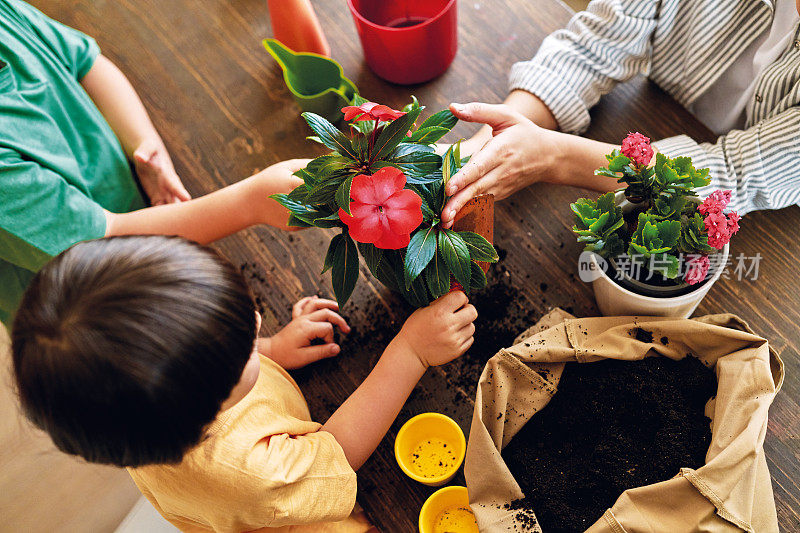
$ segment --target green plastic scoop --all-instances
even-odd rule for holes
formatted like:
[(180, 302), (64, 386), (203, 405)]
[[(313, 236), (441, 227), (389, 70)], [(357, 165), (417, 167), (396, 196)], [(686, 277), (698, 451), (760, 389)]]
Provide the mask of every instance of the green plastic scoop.
[(263, 41), (265, 48), (282, 68), (285, 83), (299, 106), (302, 110), (319, 114), (335, 124), (342, 118), (341, 108), (348, 105), (358, 90), (354, 83), (344, 76), (342, 68), (337, 62), (327, 57), (312, 53), (296, 53), (275, 39), (269, 38)]

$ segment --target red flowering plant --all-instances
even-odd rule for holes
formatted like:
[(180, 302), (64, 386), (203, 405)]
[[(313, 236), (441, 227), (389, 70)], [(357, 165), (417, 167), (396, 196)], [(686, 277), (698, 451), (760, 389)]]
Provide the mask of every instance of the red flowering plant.
[(461, 159), (458, 142), (442, 156), (435, 153), (434, 144), (458, 122), (449, 110), (440, 111), (414, 127), (423, 109), (415, 98), (400, 111), (355, 96), (351, 106), (342, 108), (348, 130), (342, 131), (320, 116), (312, 113), (302, 113), (315, 136), (309, 138), (334, 151), (315, 159), (297, 173), (304, 183), (289, 193), (271, 196), (292, 213), (288, 225), (302, 227), (340, 228), (341, 232), (332, 239), (324, 260), (323, 272), (331, 271), (333, 289), (340, 305), (345, 305), (358, 280), (360, 253), (373, 276), (391, 289), (399, 292), (414, 306), (423, 306), (450, 291), (452, 277), (467, 292), (486, 286), (485, 273), (475, 262), (496, 262), (497, 252), (487, 240), (473, 232), (444, 229), (440, 226), (441, 212), (446, 201), (445, 185), (466, 161)]
[(709, 256), (723, 249), (738, 230), (740, 217), (736, 212), (723, 213), (731, 199), (731, 191), (716, 191), (700, 202), (694, 189), (710, 184), (709, 169), (696, 169), (689, 157), (669, 158), (658, 152), (654, 165), (650, 166), (654, 153), (649, 138), (639, 133), (631, 133), (623, 140), (621, 148), (607, 155), (608, 166), (594, 171), (597, 175), (610, 177), (625, 185), (623, 189), (625, 198), (634, 207), (626, 213), (615, 201), (614, 192), (607, 193), (594, 200), (583, 198), (570, 205), (575, 217), (574, 231), (587, 250), (612, 259), (627, 255), (631, 263), (637, 263), (668, 280), (678, 280), (681, 272), (683, 281), (692, 286), (706, 279), (711, 262)]

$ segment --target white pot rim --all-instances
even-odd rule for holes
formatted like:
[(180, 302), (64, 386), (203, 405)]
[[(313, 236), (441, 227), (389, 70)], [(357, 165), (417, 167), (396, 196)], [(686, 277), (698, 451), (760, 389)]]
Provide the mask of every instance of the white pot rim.
[(708, 291), (713, 284), (720, 278), (727, 262), (727, 258), (729, 253), (729, 244), (727, 243), (719, 253), (723, 254), (723, 260), (712, 277), (705, 282), (704, 286), (679, 296), (667, 297), (654, 297), (641, 295), (623, 287), (609, 276), (596, 260), (597, 254), (592, 254), (590, 259), (594, 268), (599, 272), (599, 275), (614, 285), (617, 290), (628, 297), (643, 303), (649, 303), (654, 304), (659, 302), (667, 304), (673, 304), (677, 305), (689, 302)]

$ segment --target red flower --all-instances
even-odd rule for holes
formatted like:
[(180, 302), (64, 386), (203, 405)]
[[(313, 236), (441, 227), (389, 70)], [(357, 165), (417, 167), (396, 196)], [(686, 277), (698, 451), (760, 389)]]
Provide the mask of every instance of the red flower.
[(379, 249), (401, 249), (407, 247), (410, 241), (410, 235), (422, 222), (421, 198), (413, 191), (404, 189), (406, 178), (400, 170), (394, 167), (384, 167), (371, 176), (358, 175), (353, 178), (350, 195), (352, 199), (350, 206), (352, 215), (348, 215), (343, 209), (339, 209), (339, 217), (348, 226), (351, 237), (358, 242), (374, 244)]
[(392, 109), (390, 107), (372, 102), (367, 102), (358, 106), (348, 106), (341, 109), (344, 114), (345, 121), (366, 121), (370, 120), (383, 121), (387, 121), (396, 120), (407, 113)]
[(739, 231), (740, 227), (739, 226), (739, 222), (741, 219), (737, 212), (732, 212), (728, 214), (728, 231), (731, 236), (735, 234)]
[(693, 285), (702, 281), (706, 278), (710, 265), (710, 258), (706, 255), (690, 255), (687, 261), (687, 271), (684, 278), (689, 285)]
[(708, 233), (708, 244), (718, 249), (722, 249), (730, 240), (731, 236), (728, 224), (728, 220), (724, 214), (720, 213), (711, 213), (705, 218), (704, 223)]
[(631, 133), (623, 140), (621, 148), (621, 153), (637, 165), (646, 166), (652, 159), (654, 152), (649, 138), (637, 132), (638, 133)]
[(728, 190), (717, 190), (708, 196), (697, 209), (701, 214), (721, 213), (731, 200), (732, 191)]

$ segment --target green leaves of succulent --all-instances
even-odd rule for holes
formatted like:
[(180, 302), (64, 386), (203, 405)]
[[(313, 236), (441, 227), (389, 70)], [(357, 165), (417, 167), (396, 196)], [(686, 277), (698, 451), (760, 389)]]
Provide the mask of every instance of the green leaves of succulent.
[(691, 217), (684, 215), (681, 220), (681, 229), (677, 247), (680, 252), (691, 254), (706, 254), (716, 250), (708, 244), (708, 235), (705, 229), (704, 219), (699, 213), (695, 212)]
[(624, 249), (623, 239), (625, 235), (624, 221), (621, 208), (614, 206), (614, 194), (610, 192), (601, 196), (596, 200), (581, 198), (569, 206), (575, 215), (574, 219), (573, 232), (578, 235), (578, 242), (586, 243), (584, 250), (594, 252), (604, 257), (610, 257), (620, 254)]
[(658, 221), (654, 215), (640, 212), (636, 231), (629, 245), (628, 255), (646, 264), (650, 270), (658, 272), (668, 278), (673, 278), (677, 276), (679, 265), (678, 257), (671, 255), (677, 245), (681, 230), (681, 222), (676, 220), (668, 220)]

